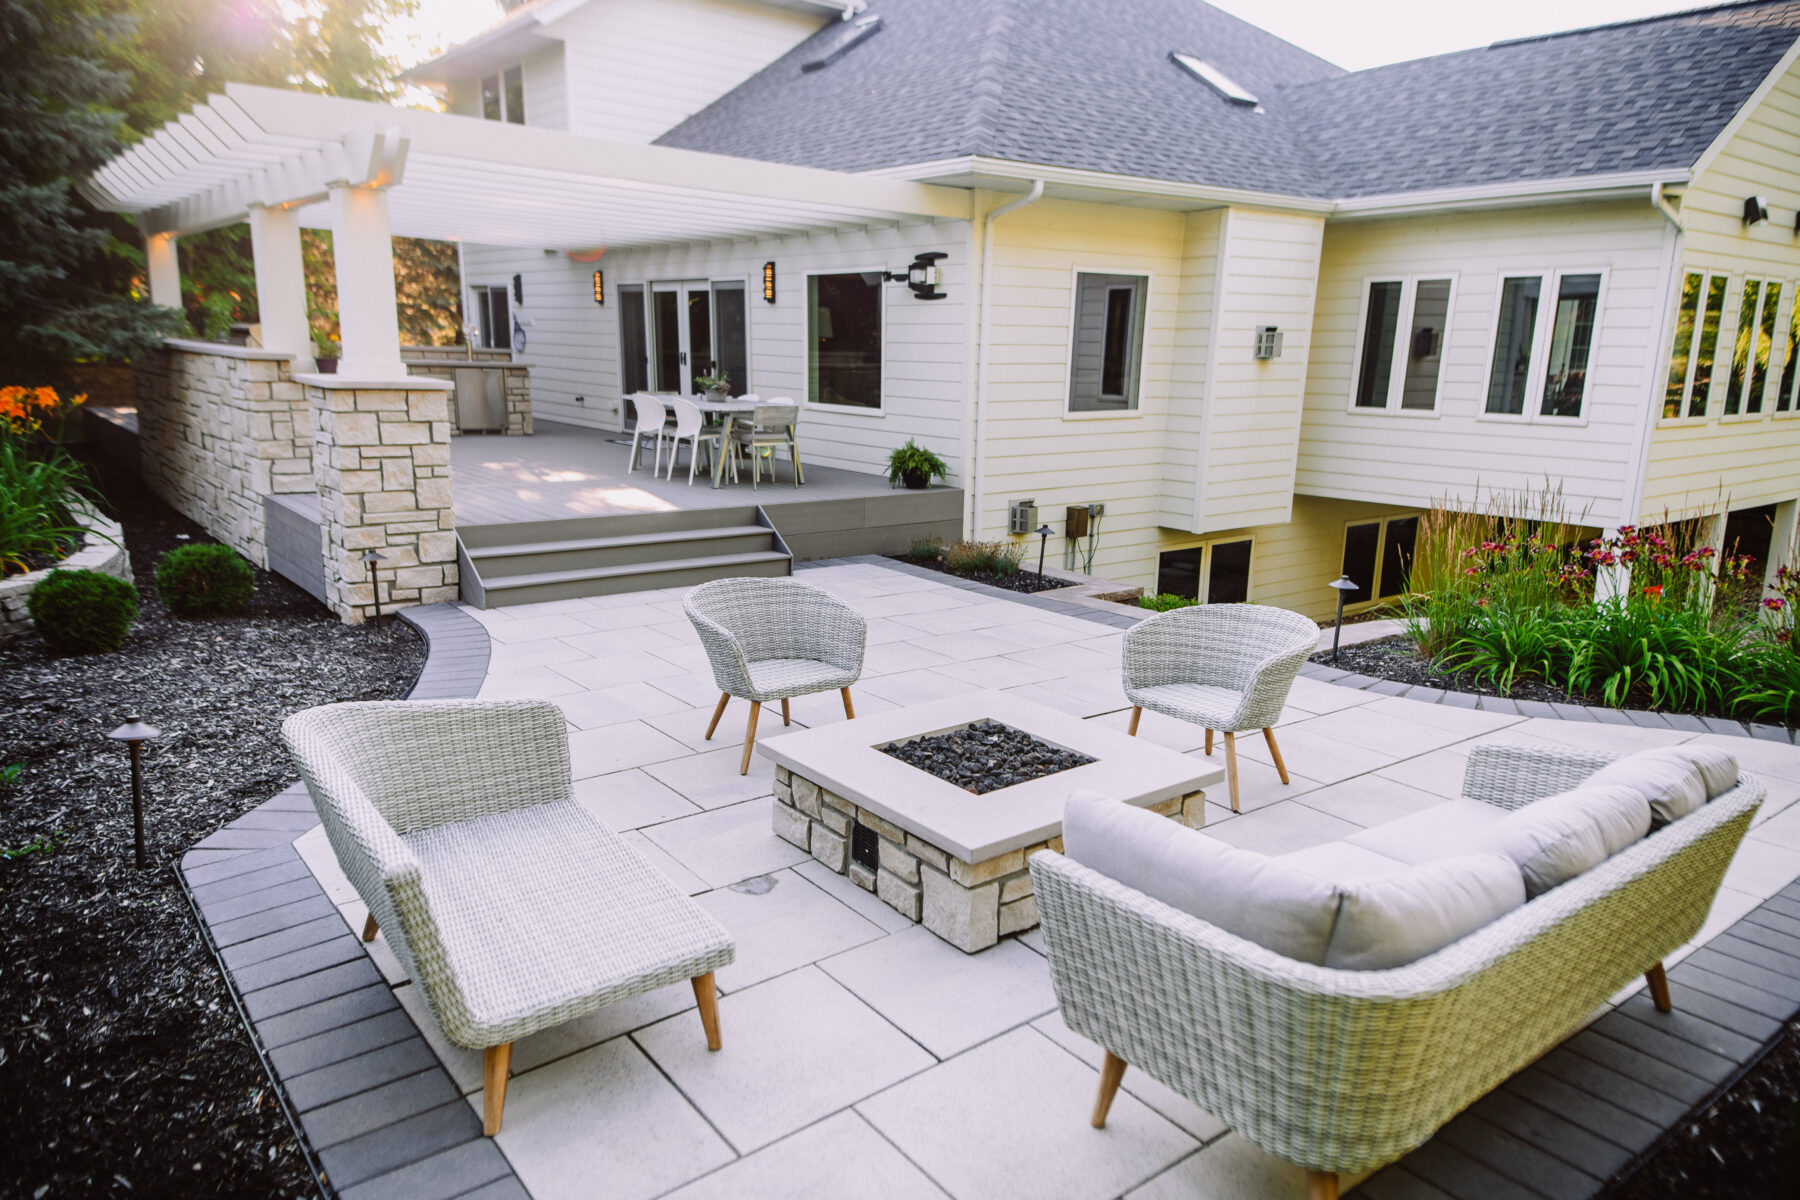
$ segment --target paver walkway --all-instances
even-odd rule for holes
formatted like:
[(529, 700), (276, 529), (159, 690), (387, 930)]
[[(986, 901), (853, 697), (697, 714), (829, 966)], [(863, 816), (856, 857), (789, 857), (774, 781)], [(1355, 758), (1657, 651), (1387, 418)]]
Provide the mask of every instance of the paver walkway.
[[(737, 962), (719, 973), (725, 1051), (707, 1053), (685, 984), (519, 1042), (498, 1150), (533, 1197), (1032, 1197), (1300, 1197), (1303, 1178), (1140, 1072), (1130, 1072), (1105, 1132), (1087, 1126), (1101, 1051), (1062, 1025), (1036, 931), (966, 957), (771, 834), (769, 761), (736, 773), (746, 705), (733, 704), (712, 744), (701, 737), (718, 692), (675, 592), (653, 592), (473, 613), (493, 639), (481, 695), (549, 697), (569, 716), (577, 796), (711, 910), (738, 938)], [(1677, 730), (1575, 723), (1419, 703), (1301, 678), (1277, 730), (1294, 782), (1281, 786), (1259, 738), (1242, 744), (1242, 815), (1209, 803), (1208, 833), (1233, 844), (1277, 854), (1329, 840), (1457, 797), (1468, 750), (1486, 740), (1535, 740), (1623, 749), (1696, 741), (1725, 744), (1770, 791), (1699, 942), (1707, 940), (1787, 887), (1800, 870), (1800, 747)], [(1118, 683), (1120, 633), (1108, 626), (860, 561), (804, 569), (802, 577), (853, 602), (870, 621), (859, 714), (978, 688), (999, 688), (1122, 729), (1129, 711)], [(481, 1104), (480, 1056), (445, 1044), (380, 937), (359, 967), (384, 985), (363, 987), (387, 1037), (429, 1042), (468, 1108), (436, 1102), (460, 1130)], [(1439, 1136), (1419, 1172), (1389, 1171), (1369, 1182), (1375, 1196), (1559, 1194), (1500, 1174)], [(1607, 1174), (1686, 1108), (1657, 1092), (1665, 1107), (1614, 1138), (1564, 1139)], [(349, 929), (361, 928), (364, 913), (316, 827), (293, 843)], [(419, 1178), (327, 1147), (320, 1156), (349, 1195), (398, 1195)], [(344, 1147), (383, 1115), (348, 1091), (333, 1125), (302, 1115)], [(469, 1143), (467, 1185), (494, 1196), (518, 1194), (480, 1143)], [(1202, 731), (1145, 713), (1140, 735), (1198, 755)], [(836, 694), (794, 701), (797, 724), (842, 720)], [(1573, 1076), (1610, 1072), (1573, 1048)], [(1466, 1181), (1476, 1190), (1425, 1182), (1434, 1168)], [(1566, 1119), (1513, 1096), (1541, 1125)], [(1607, 1108), (1597, 1095), (1556, 1078), (1550, 1082)], [(466, 1160), (442, 1152), (439, 1175)]]

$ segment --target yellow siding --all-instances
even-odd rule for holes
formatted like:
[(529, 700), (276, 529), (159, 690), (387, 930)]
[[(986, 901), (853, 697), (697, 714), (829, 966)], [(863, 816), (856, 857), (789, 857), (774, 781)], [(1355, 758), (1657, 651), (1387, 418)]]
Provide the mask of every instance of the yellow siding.
[[(1800, 244), (1794, 233), (1794, 214), (1800, 207), (1800, 67), (1790, 67), (1683, 195), (1680, 206), (1683, 225), (1682, 270), (1729, 274), (1709, 415), (1700, 419), (1659, 420), (1653, 432), (1640, 515), (1646, 521), (1664, 514), (1743, 507), (1791, 500), (1800, 495), (1800, 413), (1776, 414), (1773, 388), (1760, 415), (1723, 417), (1723, 395), (1738, 327), (1738, 308), (1746, 278), (1777, 281), (1784, 287), (1769, 370), (1778, 384), (1796, 289), (1800, 287)], [(1755, 194), (1766, 199), (1771, 220), (1747, 229), (1741, 220), (1744, 199)], [(1655, 403), (1660, 414), (1668, 362), (1666, 345), (1656, 365)], [(1679, 290), (1668, 306), (1668, 320), (1674, 322)]]
[[(1425, 507), (1439, 497), (1468, 502), (1480, 491), (1536, 492), (1547, 483), (1561, 487), (1575, 517), (1587, 512), (1596, 522), (1616, 522), (1628, 507), (1661, 337), (1672, 231), (1648, 200), (1637, 201), (1383, 220), (1332, 222), (1325, 234), (1296, 487), (1305, 494)], [(1548, 272), (1558, 269), (1606, 271), (1581, 425), (1485, 416), (1487, 381), (1502, 273)], [(1439, 401), (1434, 415), (1351, 410), (1358, 325), (1367, 279), (1409, 276), (1456, 278), (1441, 356)]]

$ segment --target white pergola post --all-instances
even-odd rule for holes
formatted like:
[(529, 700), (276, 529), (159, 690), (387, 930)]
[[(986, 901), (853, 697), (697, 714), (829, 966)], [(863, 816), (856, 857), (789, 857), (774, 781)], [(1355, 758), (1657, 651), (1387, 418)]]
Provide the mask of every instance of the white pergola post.
[(159, 233), (146, 236), (147, 272), (151, 303), (181, 310), (182, 302), (176, 236), (171, 233)]
[(338, 374), (359, 381), (404, 381), (408, 376), (401, 358), (387, 194), (385, 188), (331, 184), (329, 190), (333, 214), (334, 254), (342, 348)]
[(295, 210), (251, 204), (249, 214), (262, 344), (262, 348), (292, 355), (292, 371), (311, 371), (314, 367), (300, 229)]

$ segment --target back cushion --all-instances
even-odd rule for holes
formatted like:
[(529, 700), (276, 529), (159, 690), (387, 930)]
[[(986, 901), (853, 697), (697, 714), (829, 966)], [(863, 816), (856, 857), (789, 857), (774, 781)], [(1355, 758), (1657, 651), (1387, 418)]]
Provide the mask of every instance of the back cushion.
[(1526, 903), (1525, 887), (1520, 868), (1505, 854), (1487, 853), (1456, 857), (1343, 886), (1339, 914), (1323, 961), (1326, 967), (1356, 970), (1376, 970), (1406, 965), (1452, 943)]
[(1338, 910), (1339, 891), (1334, 885), (1289, 865), (1257, 853), (1237, 849), (1152, 812), (1114, 800), (1077, 795), (1067, 802), (1063, 825), (1065, 854), (1087, 867), (1220, 928), (1288, 958), (1322, 966)]
[(1714, 799), (1735, 787), (1739, 778), (1738, 762), (1731, 753), (1717, 747), (1700, 745), (1684, 745), (1667, 748), (1667, 752), (1692, 762), (1699, 770), (1704, 781), (1708, 800)]
[(1635, 788), (1622, 785), (1589, 785), (1539, 800), (1509, 814), (1486, 831), (1486, 846), (1509, 856), (1522, 872), (1527, 896), (1533, 898), (1577, 876), (1643, 837), (1649, 831), (1651, 816), (1649, 801)]
[[(1631, 754), (1604, 767), (1588, 778), (1586, 785), (1622, 785), (1632, 787), (1644, 794), (1651, 806), (1653, 826), (1659, 827), (1689, 814), (1718, 793), (1711, 790), (1697, 758), (1677, 747), (1653, 749)], [(1714, 776), (1725, 774), (1720, 765), (1714, 762)], [(1730, 762), (1729, 775), (1735, 780), (1735, 762)], [(1728, 761), (1731, 757), (1718, 752)]]

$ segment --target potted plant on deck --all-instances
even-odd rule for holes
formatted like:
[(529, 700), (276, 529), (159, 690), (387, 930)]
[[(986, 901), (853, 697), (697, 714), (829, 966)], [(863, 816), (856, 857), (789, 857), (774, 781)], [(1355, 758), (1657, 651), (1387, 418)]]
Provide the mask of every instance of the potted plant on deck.
[(933, 479), (947, 478), (947, 467), (941, 458), (927, 448), (919, 447), (910, 437), (905, 444), (891, 451), (888, 462), (888, 476), (890, 484), (899, 483), (911, 490), (925, 490)]
[(722, 401), (730, 398), (730, 383), (728, 375), (725, 371), (720, 371), (715, 374), (697, 376), (694, 381), (696, 386), (709, 395), (712, 400)]

